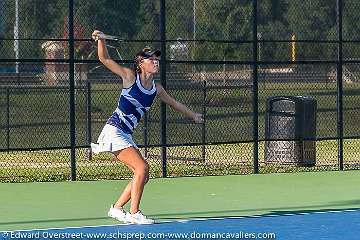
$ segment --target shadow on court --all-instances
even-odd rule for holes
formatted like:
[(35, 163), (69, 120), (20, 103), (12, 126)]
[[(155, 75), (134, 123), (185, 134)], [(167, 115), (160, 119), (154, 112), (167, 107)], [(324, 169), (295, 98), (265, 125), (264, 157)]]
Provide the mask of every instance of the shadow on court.
[[(265, 208), (243, 209), (239, 210), (239, 209), (225, 210), (213, 211), (209, 211), (180, 213), (176, 213), (158, 214), (153, 216), (159, 219), (178, 219), (188, 216), (194, 216), (198, 215), (200, 216), (195, 218), (201, 218), (201, 215), (208, 215), (203, 218), (209, 218), (208, 214), (214, 215), (214, 217), (230, 217), (234, 216), (238, 213), (238, 216), (242, 216), (241, 214), (245, 212), (268, 211), (268, 213), (260, 214), (258, 216), (263, 216), (277, 214), (281, 215), (282, 214), (288, 214), (307, 213), (323, 211), (328, 211), (351, 210), (360, 210), (360, 200), (351, 200), (347, 201), (339, 201), (328, 204), (324, 204), (303, 206), (288, 207), (274, 208)], [(335, 208), (338, 206), (352, 206), (354, 205), (359, 205), (359, 208)], [(175, 215), (180, 217), (170, 217)], [(297, 209), (292, 211), (291, 209)]]
[[(323, 212), (345, 210), (360, 210), (360, 208), (334, 208), (337, 206), (360, 205), (360, 200), (351, 200), (347, 201), (340, 201), (334, 202), (330, 204), (314, 205), (304, 206), (288, 207), (280, 208), (265, 208), (243, 209), (239, 210), (239, 209), (226, 210), (212, 211), (190, 212), (159, 214), (151, 216), (160, 220), (174, 220), (183, 218), (189, 216), (192, 218), (209, 218), (209, 215), (213, 215), (213, 217), (220, 218), (234, 217), (236, 215), (245, 217), (250, 215), (241, 215), (245, 212), (263, 211), (267, 211), (268, 213), (257, 215), (260, 216), (276, 215), (293, 214), (308, 213)], [(45, 223), (70, 222), (79, 222), (95, 220), (105, 220), (110, 219), (106, 216), (102, 217), (79, 218), (59, 219), (54, 219), (34, 220), (22, 221), (0, 222), (0, 225), (27, 224)], [(207, 215), (206, 217), (202, 217), (202, 215)], [(171, 217), (175, 215), (179, 217)], [(292, 211), (291, 209), (297, 209)]]
[(80, 221), (78, 222), (93, 220), (105, 220), (110, 218), (106, 216), (102, 217), (84, 218), (78, 218), (60, 219), (52, 219), (36, 220), (20, 221), (4, 222), (0, 222), (0, 225), (4, 225), (21, 224), (27, 224), (46, 223), (52, 223), (63, 222), (67, 222)]

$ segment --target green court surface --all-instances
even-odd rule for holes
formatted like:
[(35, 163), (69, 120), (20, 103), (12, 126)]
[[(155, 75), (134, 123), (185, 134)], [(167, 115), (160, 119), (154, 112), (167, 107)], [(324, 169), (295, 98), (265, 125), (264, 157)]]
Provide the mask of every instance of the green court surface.
[[(141, 208), (144, 213), (159, 220), (240, 216), (294, 213), (346, 209), (360, 209), (360, 171), (311, 172), (303, 173), (226, 176), (152, 179), (146, 187)], [(35, 183), (6, 183), (0, 184), (0, 231), (27, 229), (38, 229), (58, 227), (105, 225), (119, 223), (107, 217), (107, 211), (110, 205), (117, 197), (128, 181), (105, 181), (77, 182)]]

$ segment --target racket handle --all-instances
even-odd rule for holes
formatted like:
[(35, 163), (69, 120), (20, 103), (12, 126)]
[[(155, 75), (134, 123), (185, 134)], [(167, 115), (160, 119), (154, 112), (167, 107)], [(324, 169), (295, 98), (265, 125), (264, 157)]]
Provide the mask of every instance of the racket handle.
[(97, 37), (101, 39), (111, 40), (116, 41), (121, 41), (123, 40), (119, 38), (119, 37), (111, 35), (100, 33)]

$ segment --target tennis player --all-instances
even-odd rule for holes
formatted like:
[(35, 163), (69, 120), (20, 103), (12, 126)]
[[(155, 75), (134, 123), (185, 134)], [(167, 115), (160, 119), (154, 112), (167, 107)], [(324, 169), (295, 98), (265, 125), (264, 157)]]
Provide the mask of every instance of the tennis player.
[[(92, 34), (92, 38), (98, 42), (98, 58), (109, 70), (121, 77), (123, 88), (119, 97), (118, 106), (107, 121), (96, 143), (91, 145), (93, 153), (107, 152), (111, 152), (133, 172), (132, 179), (125, 188), (119, 198), (110, 208), (108, 212), (108, 216), (127, 223), (144, 224), (153, 224), (154, 220), (146, 217), (140, 210), (140, 203), (143, 192), (144, 186), (149, 180), (149, 165), (142, 156), (132, 138), (132, 134), (145, 112), (149, 110), (156, 96), (175, 110), (180, 112), (192, 119), (197, 123), (202, 123), (203, 119), (202, 114), (194, 112), (184, 105), (171, 97), (159, 83), (155, 83), (152, 76), (159, 71), (159, 58), (162, 53), (158, 50), (153, 50), (149, 48), (145, 48), (136, 54), (133, 69), (127, 68), (120, 65), (110, 58), (106, 48), (105, 39), (101, 39), (102, 32), (95, 30)], [(124, 205), (131, 200), (129, 213), (124, 210)]]

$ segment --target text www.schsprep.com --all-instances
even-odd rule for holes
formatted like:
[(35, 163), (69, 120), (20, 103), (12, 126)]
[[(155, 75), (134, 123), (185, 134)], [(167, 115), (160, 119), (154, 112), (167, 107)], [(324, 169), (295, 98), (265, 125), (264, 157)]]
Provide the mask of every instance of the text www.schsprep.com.
[(138, 232), (103, 232), (105, 233), (97, 232), (72, 232), (74, 233), (66, 232), (44, 231), (34, 231), (30, 232), (20, 231), (15, 232), (3, 232), (2, 235), (3, 239), (124, 239), (128, 240), (157, 239), (276, 239), (276, 233), (261, 232), (263, 233), (247, 232), (240, 231), (238, 232), (195, 232), (197, 231), (189, 232), (152, 232), (148, 233)]

